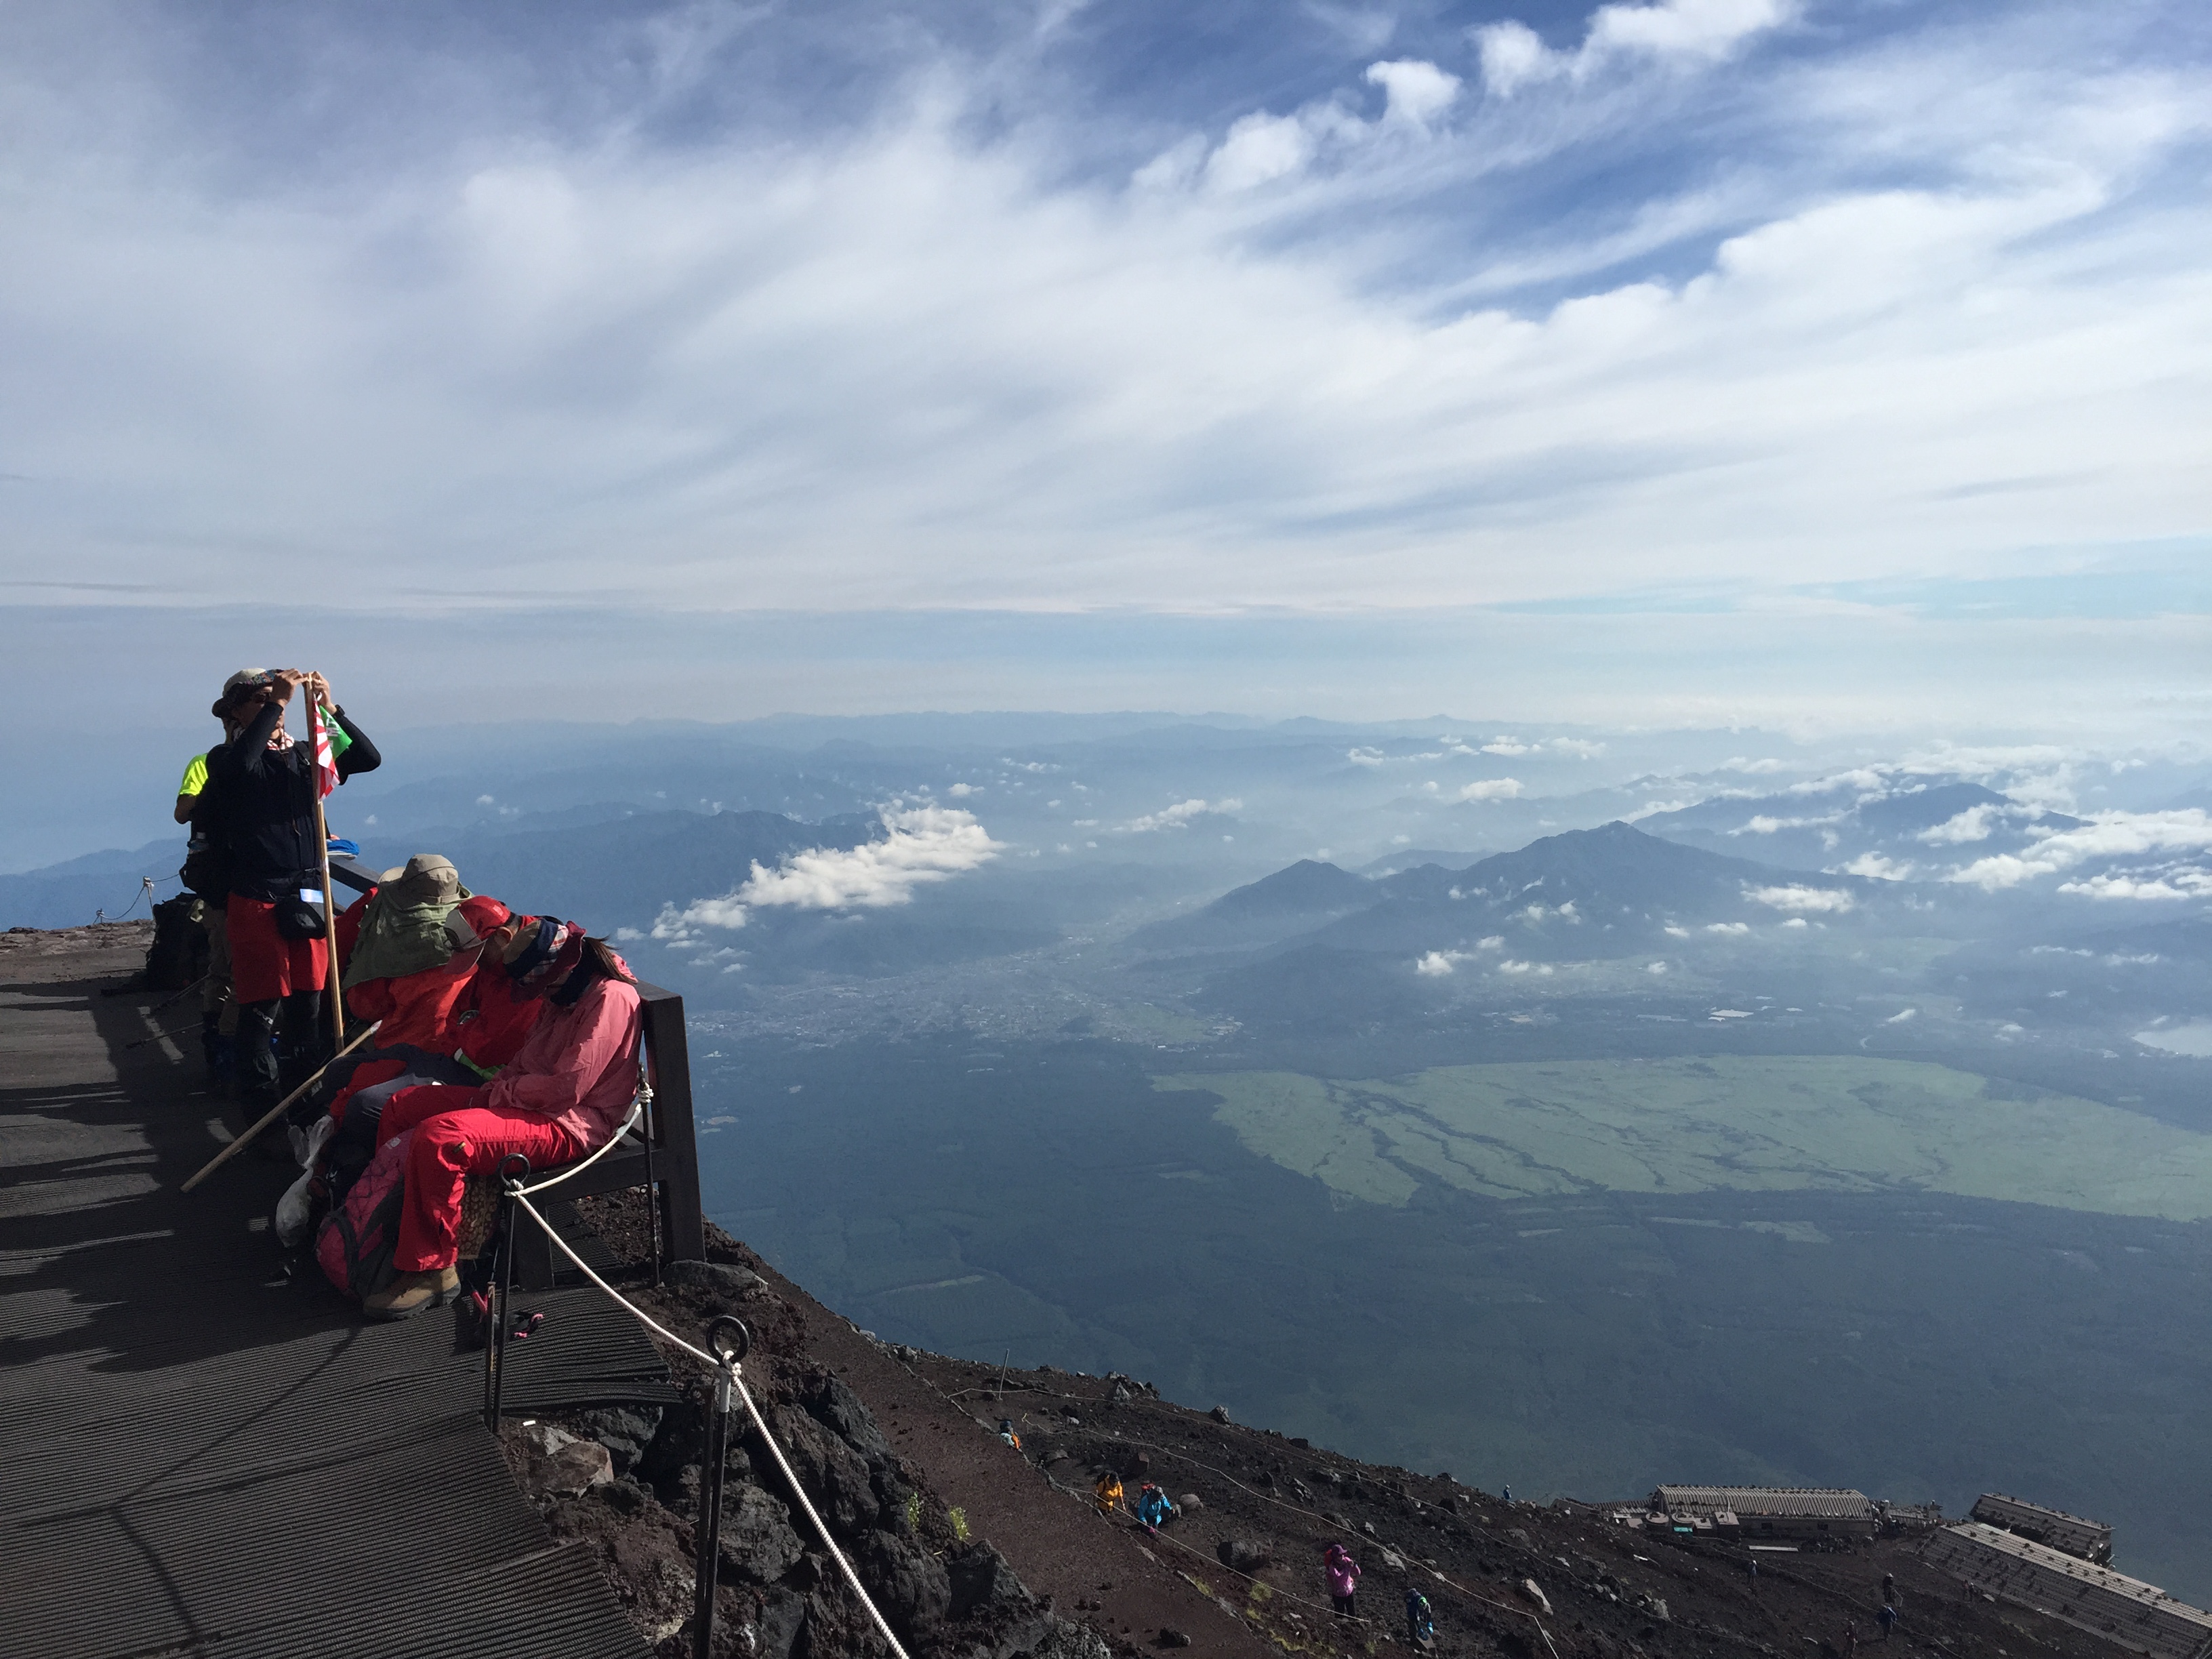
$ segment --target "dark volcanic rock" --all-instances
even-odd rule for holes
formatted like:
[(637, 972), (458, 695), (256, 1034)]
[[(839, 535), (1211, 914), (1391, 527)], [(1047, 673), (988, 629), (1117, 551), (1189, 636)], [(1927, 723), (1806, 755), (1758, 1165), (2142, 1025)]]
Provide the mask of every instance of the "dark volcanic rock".
[(768, 1591), (752, 1627), (757, 1644), (752, 1650), (757, 1659), (787, 1659), (797, 1645), (807, 1622), (808, 1605), (805, 1598), (788, 1589), (777, 1589)]
[(805, 1553), (784, 1504), (757, 1486), (744, 1484), (726, 1488), (720, 1539), (721, 1559), (726, 1569), (757, 1583), (773, 1584), (782, 1578)]
[[(877, 1529), (879, 1504), (866, 1461), (844, 1440), (806, 1413), (793, 1408), (778, 1408), (771, 1419), (804, 1492), (840, 1537), (857, 1540)], [(772, 1462), (764, 1448), (762, 1461)]]
[(1269, 1565), (1273, 1558), (1269, 1547), (1266, 1543), (1243, 1539), (1225, 1539), (1217, 1547), (1217, 1554), (1224, 1565), (1240, 1573), (1251, 1574)]
[(597, 1441), (610, 1452), (617, 1477), (629, 1474), (656, 1436), (664, 1414), (659, 1407), (646, 1404), (588, 1410), (576, 1414), (577, 1433)]
[(827, 1377), (805, 1401), (810, 1413), (872, 1464), (892, 1457), (892, 1449), (867, 1407), (842, 1380), (832, 1376)]
[(1034, 1598), (999, 1552), (987, 1540), (976, 1540), (952, 1556), (948, 1565), (951, 1614), (963, 1619), (973, 1611), (1027, 1608)]
[(760, 1276), (744, 1267), (732, 1264), (699, 1261), (678, 1261), (668, 1265), (667, 1279), (675, 1285), (721, 1291), (734, 1297), (763, 1285)]
[(878, 1532), (870, 1539), (858, 1565), (863, 1580), (886, 1620), (902, 1636), (943, 1618), (952, 1604), (952, 1593), (946, 1567), (910, 1540), (891, 1532)]

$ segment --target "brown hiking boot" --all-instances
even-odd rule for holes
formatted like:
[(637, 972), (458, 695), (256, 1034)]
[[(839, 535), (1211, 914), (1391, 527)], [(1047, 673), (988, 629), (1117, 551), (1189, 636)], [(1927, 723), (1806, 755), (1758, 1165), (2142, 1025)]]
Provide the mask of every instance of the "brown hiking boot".
[(384, 1290), (370, 1296), (363, 1304), (364, 1313), (370, 1318), (386, 1321), (404, 1319), (426, 1308), (443, 1305), (453, 1300), (459, 1292), (459, 1279), (456, 1267), (449, 1266), (442, 1269), (400, 1274)]

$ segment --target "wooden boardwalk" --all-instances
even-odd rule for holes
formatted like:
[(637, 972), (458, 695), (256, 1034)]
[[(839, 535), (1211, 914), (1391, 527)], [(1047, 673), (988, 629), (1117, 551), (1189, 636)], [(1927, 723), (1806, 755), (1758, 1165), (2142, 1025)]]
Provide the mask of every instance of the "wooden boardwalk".
[[(591, 1659), (649, 1651), (588, 1555), (551, 1541), (478, 1418), (481, 1363), (458, 1316), (440, 1311), (399, 1326), (368, 1326), (316, 1276), (285, 1277), (265, 1220), (290, 1171), (247, 1153), (188, 1197), (176, 1187), (216, 1151), (236, 1113), (201, 1090), (196, 1036), (125, 1048), (150, 1032), (150, 995), (99, 996), (137, 966), (142, 947), (88, 939), (64, 954), (0, 950), (0, 1653), (34, 1659), (166, 1655), (524, 1656)], [(538, 1336), (510, 1348), (509, 1411), (668, 1395), (660, 1362), (627, 1319), (587, 1289), (528, 1297), (548, 1318)], [(168, 1028), (197, 1024), (192, 998), (161, 1017)]]

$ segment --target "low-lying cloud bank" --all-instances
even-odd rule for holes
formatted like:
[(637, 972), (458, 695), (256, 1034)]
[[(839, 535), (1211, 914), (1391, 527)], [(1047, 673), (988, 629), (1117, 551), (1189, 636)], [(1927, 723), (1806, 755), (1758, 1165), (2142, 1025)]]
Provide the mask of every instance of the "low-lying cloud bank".
[(755, 860), (748, 879), (727, 895), (697, 900), (682, 908), (665, 905), (652, 930), (653, 938), (678, 945), (697, 943), (699, 929), (737, 929), (746, 926), (750, 908), (786, 907), (807, 910), (884, 908), (909, 903), (918, 885), (943, 881), (988, 862), (1004, 850), (972, 814), (960, 809), (922, 805), (882, 810), (884, 836), (852, 848), (814, 848), (788, 856), (771, 870)]

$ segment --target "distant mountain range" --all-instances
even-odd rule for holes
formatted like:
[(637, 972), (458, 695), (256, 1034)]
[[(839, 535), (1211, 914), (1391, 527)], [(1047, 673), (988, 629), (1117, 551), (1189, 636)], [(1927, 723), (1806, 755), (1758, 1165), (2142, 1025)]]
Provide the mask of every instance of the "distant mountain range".
[(1837, 870), (1876, 876), (1939, 878), (1981, 858), (2021, 851), (2049, 835), (2082, 827), (2083, 820), (2023, 803), (1972, 782), (1865, 771), (1764, 796), (1720, 796), (1638, 820), (1644, 832), (1691, 847), (1800, 870)]
[(1679, 844), (1618, 821), (1593, 830), (1565, 832), (1455, 870), (1428, 864), (1376, 880), (1308, 860), (1231, 893), (1194, 914), (1141, 929), (1129, 941), (1141, 947), (1231, 949), (1293, 940), (1300, 946), (1414, 956), (1431, 951), (1492, 949), (1538, 959), (1614, 956), (1666, 945), (1669, 928), (1771, 927), (1813, 917), (1836, 921), (1897, 896), (1897, 885), (1846, 876), (1820, 877)]

